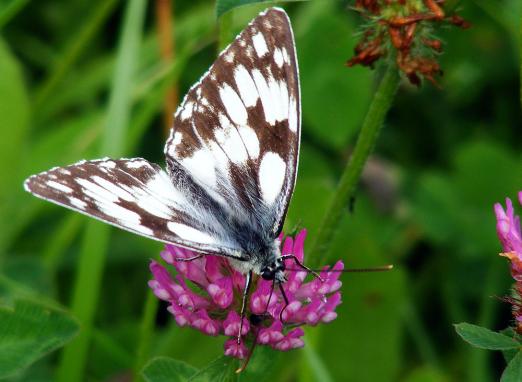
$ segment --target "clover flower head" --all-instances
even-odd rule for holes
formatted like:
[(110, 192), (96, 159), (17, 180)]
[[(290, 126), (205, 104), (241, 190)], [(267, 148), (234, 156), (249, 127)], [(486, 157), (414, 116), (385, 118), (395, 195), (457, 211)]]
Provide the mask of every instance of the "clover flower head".
[[(337, 317), (335, 309), (341, 302), (339, 271), (343, 269), (343, 263), (339, 260), (330, 271), (326, 266), (321, 273), (322, 280), (314, 279), (306, 282), (307, 272), (297, 269), (292, 259), (285, 260), (287, 282), (282, 285), (289, 302), (287, 306), (279, 290), (273, 287), (273, 283), (258, 277), (254, 278), (242, 327), (240, 314), (243, 290), (245, 285), (245, 276), (232, 267), (225, 258), (209, 255), (190, 261), (175, 260), (197, 256), (194, 251), (167, 244), (161, 255), (168, 267), (172, 267), (177, 273), (173, 276), (160, 262), (152, 261), (150, 267), (153, 277), (149, 284), (156, 296), (170, 304), (168, 308), (178, 326), (189, 326), (211, 336), (223, 335), (230, 337), (224, 344), (225, 355), (243, 359), (249, 354), (245, 343), (252, 342), (272, 347), (277, 350), (286, 351), (304, 346), (302, 326), (330, 322)], [(302, 263), (304, 258), (304, 242), (307, 232), (303, 230), (294, 238), (280, 236), (282, 255), (294, 254)], [(241, 326), (240, 343), (236, 341)]]
[[(497, 221), (496, 229), (498, 236), (503, 248), (503, 252), (499, 254), (509, 259), (511, 266), (511, 274), (515, 281), (512, 296), (504, 299), (512, 304), (512, 310), (516, 325), (515, 330), (522, 335), (522, 232), (520, 222), (520, 217), (515, 214), (512, 201), (506, 197), (506, 208), (505, 210), (499, 202), (495, 204), (494, 209)], [(522, 206), (522, 190), (518, 195), (519, 202)]]
[(355, 8), (368, 22), (364, 25), (361, 41), (355, 46), (355, 56), (347, 61), (347, 66), (360, 65), (373, 67), (374, 63), (381, 58), (392, 54), (400, 71), (404, 73), (412, 84), (419, 85), (423, 77), (436, 85), (435, 75), (441, 75), (442, 71), (436, 57), (442, 50), (442, 42), (438, 39), (433, 37), (433, 31), (436, 24), (445, 23), (467, 28), (471, 25), (455, 13), (448, 16), (442, 6), (443, 0), (356, 0)]

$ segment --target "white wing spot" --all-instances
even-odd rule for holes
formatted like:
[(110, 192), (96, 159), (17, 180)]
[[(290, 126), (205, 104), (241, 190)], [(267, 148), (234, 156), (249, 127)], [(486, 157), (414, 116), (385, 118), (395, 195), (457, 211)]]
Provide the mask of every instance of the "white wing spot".
[(263, 57), (267, 52), (268, 54), (268, 48), (264, 37), (262, 33), (260, 32), (259, 32), (252, 37), (254, 47), (258, 56), (259, 57)]
[(287, 119), (288, 109), (288, 94), (287, 90), (286, 85), (283, 81), (279, 82), (272, 77), (269, 79), (268, 86), (269, 90), (271, 99), (272, 99), (273, 109), (272, 111), (274, 116), (275, 121), (283, 121)]
[(71, 205), (79, 209), (86, 209), (84, 208), (88, 205), (85, 202), (77, 198), (73, 197), (69, 197), (69, 201)]
[(91, 179), (96, 183), (111, 193), (119, 198), (123, 199), (127, 201), (135, 201), (135, 197), (128, 192), (123, 189), (118, 185), (98, 176), (92, 176)]
[(193, 102), (187, 102), (184, 107), (180, 114), (180, 118), (183, 120), (185, 120), (191, 117), (192, 116), (193, 108)]
[(47, 185), (59, 191), (67, 193), (72, 193), (73, 191), (73, 189), (67, 186), (57, 182), (50, 180), (51, 181), (47, 181)]
[(289, 106), (288, 111), (289, 109), (289, 114), (288, 118), (289, 120), (288, 124), (289, 128), (292, 132), (297, 132), (298, 126), (298, 113), (296, 101), (294, 97), (290, 97), (289, 102)]
[(249, 156), (253, 159), (257, 159), (259, 155), (260, 147), (260, 143), (257, 135), (254, 129), (253, 129), (248, 126), (242, 126), (238, 128), (238, 129), (242, 139), (247, 149)]
[(212, 187), (216, 187), (216, 175), (215, 171), (214, 166), (210, 165), (214, 162), (212, 155), (207, 149), (201, 149), (194, 152), (192, 156), (181, 160), (182, 165), (196, 178), (202, 182), (206, 185)]
[(272, 99), (272, 96), (266, 80), (262, 74), (259, 70), (256, 69), (252, 71), (252, 76), (256, 85), (262, 103), (265, 116), (265, 119), (269, 124), (274, 125), (276, 120), (275, 107), (273, 103), (275, 100)]
[(86, 195), (92, 198), (96, 201), (101, 199), (108, 202), (113, 202), (118, 201), (119, 197), (108, 190), (88, 180), (80, 178), (75, 179), (76, 183), (77, 183), (83, 187), (83, 190)]
[(113, 161), (102, 161), (99, 165), (104, 168), (108, 168), (113, 169), (116, 167), (116, 163)]
[(171, 144), (174, 146), (175, 146), (179, 145), (182, 141), (182, 136), (184, 135), (180, 132), (178, 131), (174, 133), (174, 136)]
[(228, 114), (234, 123), (238, 125), (243, 125), (247, 123), (248, 115), (247, 111), (241, 99), (231, 86), (224, 84), (219, 91), (221, 99), (223, 103)]
[(280, 156), (273, 152), (267, 152), (262, 158), (259, 171), (259, 180), (260, 188), (263, 199), (267, 205), (272, 205), (276, 200), (282, 189), (282, 188), (286, 174), (286, 164)]
[(161, 171), (155, 175), (147, 181), (147, 188), (153, 191), (156, 195), (164, 200), (173, 202), (181, 204), (187, 202), (182, 192), (175, 188), (171, 180), (168, 176), (164, 171)]
[(288, 53), (285, 47), (282, 48), (282, 53), (284, 61), (284, 62), (289, 63), (290, 61)]
[(126, 163), (126, 167), (130, 169), (140, 169), (138, 168), (148, 167), (149, 163), (147, 161), (143, 160), (134, 160)]
[(245, 163), (248, 158), (248, 154), (245, 148), (241, 137), (236, 129), (225, 115), (220, 113), (219, 118), (221, 128), (217, 128), (215, 131), (215, 138), (232, 162), (241, 165)]
[(246, 56), (250, 59), (253, 59), (253, 49), (250, 45), (245, 48), (245, 52)]
[(103, 213), (109, 217), (114, 219), (122, 226), (147, 235), (152, 235), (153, 231), (145, 226), (141, 225), (141, 219), (139, 214), (133, 211), (131, 211), (115, 203), (115, 202), (119, 200), (119, 197), (106, 189), (90, 181), (81, 178), (74, 180), (83, 187), (84, 194), (92, 198), (97, 208)]
[(274, 50), (274, 55), (273, 53), (275, 63), (276, 63), (279, 68), (281, 68), (282, 67), (284, 63), (284, 59), (282, 51), (278, 48)]
[(168, 229), (180, 237), (181, 239), (194, 242), (205, 244), (212, 244), (216, 242), (214, 238), (211, 236), (196, 229), (186, 225), (180, 223), (172, 222), (168, 222), (167, 225)]
[(250, 107), (255, 106), (259, 97), (255, 84), (252, 78), (247, 70), (243, 65), (239, 65), (234, 72), (234, 77), (241, 97), (246, 107)]
[(230, 51), (224, 55), (224, 60), (229, 63), (233, 63), (234, 59), (234, 52), (232, 51)]

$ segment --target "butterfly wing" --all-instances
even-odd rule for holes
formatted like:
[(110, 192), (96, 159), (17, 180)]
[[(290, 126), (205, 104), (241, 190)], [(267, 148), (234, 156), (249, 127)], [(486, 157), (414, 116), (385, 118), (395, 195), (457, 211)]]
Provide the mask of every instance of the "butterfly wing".
[(181, 167), (231, 216), (238, 220), (258, 225), (258, 230), (269, 231), (276, 237), (281, 230), (295, 182), (298, 162), (300, 134), (300, 94), (297, 63), (292, 30), (286, 13), (282, 9), (272, 8), (261, 14), (248, 25), (232, 44), (223, 51), (201, 80), (190, 89), (175, 116), (174, 126), (165, 147), (168, 171)]
[(158, 166), (140, 158), (114, 160), (106, 158), (100, 160), (84, 161), (65, 167), (58, 167), (30, 177), (25, 181), (25, 189), (36, 196), (95, 218), (118, 227), (153, 239), (186, 247), (202, 252), (237, 257), (236, 244), (228, 239), (220, 222), (221, 208), (181, 169), (173, 170), (174, 177), (170, 177)]

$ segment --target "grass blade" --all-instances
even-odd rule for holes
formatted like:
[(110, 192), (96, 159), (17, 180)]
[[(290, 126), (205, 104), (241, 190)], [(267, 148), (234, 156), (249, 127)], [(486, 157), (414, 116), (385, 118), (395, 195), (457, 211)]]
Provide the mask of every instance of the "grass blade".
[[(83, 331), (77, 340), (65, 349), (58, 372), (58, 381), (79, 381), (84, 380), (85, 368), (92, 329), (94, 314), (98, 299), (109, 238), (109, 227), (102, 225), (97, 222), (90, 222), (85, 232), (72, 305), (72, 310), (83, 324)], [(132, 106), (131, 91), (134, 80), (135, 64), (138, 58), (146, 6), (146, 0), (132, 0), (127, 5), (120, 37), (120, 41), (108, 109), (105, 128), (101, 144), (101, 155), (121, 156), (125, 146), (125, 134)]]

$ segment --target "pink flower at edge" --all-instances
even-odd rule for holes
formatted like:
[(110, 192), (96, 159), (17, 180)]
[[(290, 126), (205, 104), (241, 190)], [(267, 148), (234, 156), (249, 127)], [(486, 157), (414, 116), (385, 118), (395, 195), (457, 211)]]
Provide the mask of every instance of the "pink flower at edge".
[[(515, 215), (513, 205), (510, 199), (506, 197), (506, 207), (505, 211), (500, 203), (495, 204), (494, 209), (497, 221), (496, 231), (503, 248), (503, 253), (500, 255), (507, 257), (511, 262), (513, 277), (517, 280), (522, 278), (522, 234), (519, 216)], [(522, 190), (518, 195), (520, 203), (522, 204)]]
[[(179, 326), (189, 326), (211, 336), (222, 334), (229, 337), (224, 346), (225, 355), (244, 359), (248, 353), (246, 342), (252, 342), (257, 335), (257, 343), (277, 350), (286, 351), (304, 346), (302, 326), (330, 322), (337, 317), (335, 309), (341, 302), (339, 272), (326, 272), (326, 266), (321, 274), (324, 282), (309, 276), (309, 281), (305, 280), (307, 273), (299, 270), (293, 260), (286, 260), (288, 281), (282, 285), (290, 302), (283, 312), (283, 323), (280, 319), (280, 314), (285, 305), (280, 291), (276, 287), (272, 292), (272, 282), (256, 277), (253, 282), (248, 304), (246, 317), (243, 322), (241, 342), (237, 344), (237, 336), (240, 326), (240, 309), (245, 279), (244, 275), (232, 268), (224, 257), (206, 256), (190, 262), (175, 261), (176, 258), (187, 258), (197, 255), (192, 251), (167, 244), (161, 255), (163, 260), (167, 263), (166, 267), (153, 260), (150, 266), (153, 277), (149, 284), (156, 296), (170, 304), (168, 309)], [(294, 238), (280, 236), (282, 255), (294, 254), (300, 261), (304, 261), (304, 241), (306, 237), (306, 230), (301, 230)], [(332, 269), (342, 270), (344, 264), (339, 260)], [(166, 268), (172, 266), (177, 274), (173, 277)], [(248, 320), (254, 316), (258, 322)]]
[[(494, 211), (496, 216), (497, 222), (496, 228), (498, 236), (503, 248), (503, 252), (499, 254), (509, 259), (511, 263), (511, 274), (515, 281), (513, 289), (513, 297), (508, 297), (504, 299), (512, 304), (512, 313), (515, 320), (515, 329), (517, 333), (522, 334), (522, 232), (520, 222), (520, 217), (515, 214), (512, 202), (509, 198), (506, 198), (506, 208), (505, 210), (499, 202), (494, 205)], [(522, 190), (518, 194), (519, 203), (522, 205)]]

